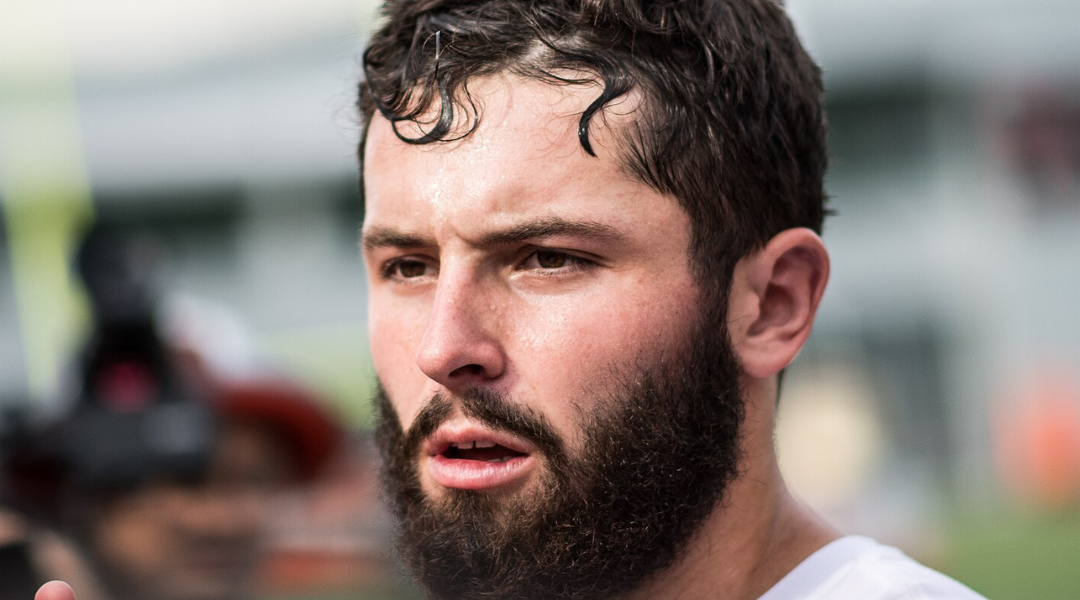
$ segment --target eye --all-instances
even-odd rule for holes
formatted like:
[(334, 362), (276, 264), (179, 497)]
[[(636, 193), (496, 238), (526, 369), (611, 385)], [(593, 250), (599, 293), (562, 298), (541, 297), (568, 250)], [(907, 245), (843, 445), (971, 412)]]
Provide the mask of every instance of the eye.
[(545, 269), (555, 269), (564, 267), (567, 264), (569, 257), (567, 253), (545, 250), (535, 252), (535, 260), (538, 266)]
[(595, 264), (588, 260), (564, 251), (544, 249), (538, 249), (529, 254), (519, 268), (524, 269), (543, 271), (553, 271), (564, 272), (577, 270)]
[(389, 261), (383, 268), (383, 277), (387, 279), (405, 280), (421, 278), (432, 274), (433, 268), (426, 262), (421, 260), (410, 258), (400, 258)]

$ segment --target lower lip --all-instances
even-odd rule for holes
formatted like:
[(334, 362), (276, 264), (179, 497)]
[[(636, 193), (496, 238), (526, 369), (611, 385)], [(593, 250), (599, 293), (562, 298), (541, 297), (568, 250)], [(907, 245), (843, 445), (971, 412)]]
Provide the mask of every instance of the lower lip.
[(489, 462), (446, 458), (440, 454), (427, 458), (427, 471), (433, 481), (444, 488), (467, 490), (490, 490), (513, 484), (527, 475), (534, 463), (532, 457), (528, 456), (515, 457), (505, 462)]

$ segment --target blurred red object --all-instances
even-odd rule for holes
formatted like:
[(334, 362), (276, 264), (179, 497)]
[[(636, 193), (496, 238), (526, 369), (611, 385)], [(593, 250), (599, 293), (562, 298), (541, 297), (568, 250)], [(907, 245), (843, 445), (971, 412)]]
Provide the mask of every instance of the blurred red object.
[(1024, 386), (1015, 401), (1004, 403), (995, 414), (994, 433), (999, 469), (1009, 492), (1018, 499), (1046, 508), (1067, 508), (1080, 502), (1080, 383), (1060, 369), (1043, 369)]
[(322, 407), (322, 403), (315, 395), (287, 380), (275, 377), (260, 376), (215, 381), (211, 386), (212, 405), (223, 418), (262, 425), (275, 432), (288, 445), (297, 467), (297, 478), (302, 482), (310, 481), (319, 475), (341, 448), (343, 441), (342, 429), (331, 415)]

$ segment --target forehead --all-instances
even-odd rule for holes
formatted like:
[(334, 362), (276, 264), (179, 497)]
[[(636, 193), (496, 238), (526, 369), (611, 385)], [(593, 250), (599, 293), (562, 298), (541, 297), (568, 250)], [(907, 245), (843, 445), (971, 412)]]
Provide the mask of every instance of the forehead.
[[(578, 139), (578, 121), (582, 112), (600, 93), (596, 86), (563, 86), (501, 74), (470, 81), (469, 90), (481, 116), (477, 130), (459, 140), (412, 146), (398, 139), (388, 121), (376, 114), (369, 128), (365, 152), (365, 194), (368, 222), (421, 225), (423, 219), (436, 227), (467, 215), (482, 218), (481, 222), (495, 226), (525, 213), (544, 216), (600, 210), (599, 199), (615, 212), (620, 205), (640, 204), (647, 195), (664, 202), (671, 202), (631, 176), (622, 165), (619, 133), (632, 116), (631, 101), (618, 102), (593, 119), (589, 135), (597, 157), (586, 154)], [(422, 134), (416, 124), (399, 124), (400, 132), (410, 138)]]

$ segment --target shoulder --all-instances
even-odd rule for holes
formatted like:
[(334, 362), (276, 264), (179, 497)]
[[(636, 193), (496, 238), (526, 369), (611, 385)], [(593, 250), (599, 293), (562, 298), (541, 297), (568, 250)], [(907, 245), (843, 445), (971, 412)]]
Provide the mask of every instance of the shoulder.
[(980, 595), (958, 582), (911, 559), (896, 548), (873, 543), (841, 569), (836, 572), (829, 582), (821, 588), (821, 594), (816, 596), (816, 600), (987, 600)]

